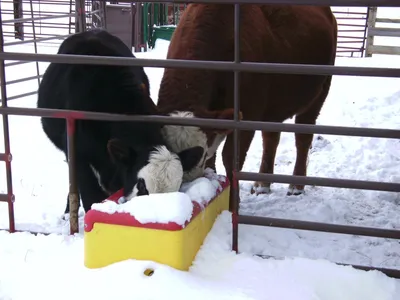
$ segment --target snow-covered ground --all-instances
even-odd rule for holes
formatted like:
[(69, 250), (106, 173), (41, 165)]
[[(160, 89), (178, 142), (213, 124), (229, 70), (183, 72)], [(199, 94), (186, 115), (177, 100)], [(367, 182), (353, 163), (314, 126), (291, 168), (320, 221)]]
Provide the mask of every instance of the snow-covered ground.
[[(41, 130), (39, 118), (10, 116), (10, 127), (14, 193), (16, 197), (15, 212), (17, 229), (53, 233), (48, 236), (0, 231), (0, 300), (19, 299), (66, 299), (71, 297), (105, 299), (218, 299), (341, 300), (352, 299), (391, 300), (400, 299), (400, 281), (388, 278), (379, 272), (366, 272), (335, 265), (331, 261), (400, 269), (400, 242), (395, 240), (242, 225), (239, 228), (239, 256), (231, 252), (231, 218), (229, 212), (225, 212), (219, 217), (198, 254), (189, 272), (181, 272), (153, 262), (130, 260), (97, 270), (88, 270), (83, 265), (83, 235), (67, 236), (69, 226), (61, 217), (65, 207), (68, 188), (68, 172), (64, 157), (48, 140)], [(271, 195), (250, 195), (251, 182), (241, 182), (241, 214), (287, 218), (323, 222), (400, 229), (400, 199), (397, 193), (392, 193), (307, 186), (305, 195), (286, 197), (287, 185), (273, 184)], [(318, 124), (400, 129), (400, 78), (388, 78), (335, 76), (329, 96), (318, 120)], [(314, 176), (399, 182), (400, 141), (393, 140), (322, 135), (319, 140), (315, 136), (307, 174)], [(276, 160), (275, 173), (292, 174), (295, 156), (294, 134), (282, 133)], [(400, 56), (375, 56), (371, 58), (337, 58), (336, 65), (400, 67)], [(258, 172), (262, 150), (261, 135), (257, 133), (246, 159), (244, 171)], [(7, 68), (7, 81), (35, 75), (35, 63)], [(151, 82), (151, 96), (156, 100), (163, 70), (158, 68), (144, 68)], [(37, 89), (37, 80), (8, 86), (8, 97)], [(154, 51), (135, 54), (139, 57), (165, 58), (168, 42), (159, 40)], [(35, 107), (36, 95), (8, 102), (11, 107)], [(8, 228), (8, 212), (6, 203), (0, 203), (0, 228)], [(5, 168), (0, 164), (0, 192), (6, 192)], [(33, 52), (31, 45), (7, 47), (6, 51)], [(56, 53), (57, 47), (39, 45), (39, 53)], [(285, 258), (281, 260), (270, 259), (262, 260), (251, 254), (270, 255)], [(221, 147), (218, 152), (217, 171), (223, 175), (224, 171), (220, 155)], [(150, 278), (142, 274), (147, 267), (157, 269)], [(41, 72), (46, 69), (47, 63), (40, 63)], [(79, 221), (83, 230), (83, 210)], [(73, 289), (66, 287), (73, 280)]]

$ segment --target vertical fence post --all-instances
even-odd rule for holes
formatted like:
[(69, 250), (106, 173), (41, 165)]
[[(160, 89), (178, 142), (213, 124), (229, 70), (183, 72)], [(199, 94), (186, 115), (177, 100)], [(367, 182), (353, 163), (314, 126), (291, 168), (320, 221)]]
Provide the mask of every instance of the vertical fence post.
[[(230, 198), (230, 206), (232, 214), (232, 250), (238, 253), (238, 223), (239, 201), (239, 184), (237, 179), (236, 174), (239, 168), (239, 130), (235, 128), (233, 134), (234, 150), (232, 182), (232, 194)], [(235, 63), (240, 63), (240, 4), (234, 4), (234, 59)], [(234, 121), (236, 122), (240, 121), (239, 119), (240, 103), (240, 94), (239, 83), (240, 75), (239, 71), (234, 71)]]
[(365, 53), (365, 57), (372, 57), (372, 51), (371, 47), (373, 46), (374, 40), (374, 36), (369, 33), (369, 29), (372, 28), (374, 28), (376, 25), (377, 9), (377, 7), (368, 7), (367, 29), (366, 48)]
[[(32, 0), (30, 2), (31, 17), (32, 19), (31, 23), (32, 25), (33, 40), (34, 46), (34, 50), (37, 55), (38, 52), (37, 42), (36, 29), (36, 25), (34, 19), (35, 19), (34, 16), (33, 10), (34, 11)], [(37, 76), (38, 86), (39, 88), (40, 83), (40, 79), (39, 62), (37, 61), (35, 62), (36, 66), (36, 72)]]
[[(148, 50), (147, 49), (147, 45), (149, 41), (149, 34), (150, 36), (149, 29), (149, 3), (143, 2), (142, 20), (143, 24), (143, 41), (144, 51)], [(141, 53), (141, 48), (140, 51)]]
[[(13, 0), (13, 11), (14, 19), (19, 19), (23, 18), (23, 1), (21, 0)], [(16, 39), (24, 40), (24, 23), (22, 22), (18, 22), (14, 23), (14, 35), (15, 39)]]
[(86, 31), (86, 21), (85, 4), (84, 0), (76, 0), (75, 6), (76, 10), (75, 23), (75, 32), (82, 32)]
[[(12, 158), (10, 150), (10, 139), (9, 128), (8, 115), (3, 113), (2, 116), (3, 124), (4, 152), (4, 159), (6, 167), (7, 194), (7, 198), (9, 219), (9, 231), (13, 233), (15, 230), (14, 203), (15, 199), (13, 192), (12, 177), (11, 162)], [(5, 62), (2, 58), (0, 61), (0, 77), (1, 107), (6, 109), (7, 105), (6, 77), (5, 72)], [(0, 53), (4, 53), (4, 40), (2, 18), (2, 11), (0, 6)]]
[(66, 119), (67, 127), (67, 150), (68, 156), (69, 178), (69, 194), (68, 198), (70, 211), (70, 234), (72, 235), (79, 232), (79, 218), (78, 214), (79, 208), (79, 200), (77, 184), (76, 175), (76, 163), (75, 140), (75, 119), (70, 117)]

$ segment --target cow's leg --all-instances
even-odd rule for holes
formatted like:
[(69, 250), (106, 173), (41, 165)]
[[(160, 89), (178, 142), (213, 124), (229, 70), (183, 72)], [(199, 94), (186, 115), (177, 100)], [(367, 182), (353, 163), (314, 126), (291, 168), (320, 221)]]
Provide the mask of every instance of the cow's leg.
[[(295, 166), (293, 171), (293, 175), (306, 176), (307, 174), (308, 156), (311, 145), (312, 144), (313, 134), (306, 134), (296, 133), (295, 136), (297, 153)], [(304, 112), (296, 116), (295, 121), (296, 124), (316, 124), (316, 120), (324, 103), (329, 91), (331, 80), (330, 76), (324, 83), (320, 93), (309, 108)], [(290, 185), (287, 194), (290, 195), (299, 195), (304, 193), (304, 185)]]
[[(262, 158), (260, 166), (259, 173), (264, 173), (273, 174), (274, 170), (274, 163), (277, 149), (280, 139), (280, 132), (262, 132), (263, 144), (263, 151)], [(256, 181), (250, 193), (262, 194), (270, 192), (270, 188), (271, 182), (266, 182)]]
[(90, 209), (93, 203), (99, 203), (107, 198), (108, 196), (101, 188), (95, 175), (87, 162), (81, 162), (77, 164), (77, 178), (79, 191), (81, 198), (83, 207), (86, 213)]
[[(233, 133), (230, 133), (227, 138), (225, 144), (223, 148), (222, 155), (223, 162), (226, 172), (226, 174), (231, 184), (231, 195), (232, 191), (233, 183), (232, 178), (234, 151), (233, 137)], [(251, 144), (255, 131), (241, 131), (239, 135), (239, 167), (237, 171), (241, 170), (243, 166), (247, 152)]]

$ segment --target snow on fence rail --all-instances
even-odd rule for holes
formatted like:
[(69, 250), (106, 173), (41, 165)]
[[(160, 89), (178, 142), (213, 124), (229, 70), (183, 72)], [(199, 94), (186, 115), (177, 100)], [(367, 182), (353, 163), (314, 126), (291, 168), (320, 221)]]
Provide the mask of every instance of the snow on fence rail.
[[(239, 130), (265, 130), (275, 132), (287, 132), (316, 133), (353, 136), (364, 136), (400, 139), (400, 130), (393, 130), (313, 125), (285, 124), (280, 123), (243, 121), (239, 120), (240, 101), (239, 96), (239, 77), (241, 71), (263, 72), (268, 73), (343, 75), (362, 76), (400, 77), (400, 69), (341, 67), (333, 66), (256, 63), (240, 63), (239, 58), (239, 29), (240, 3), (265, 3), (352, 6), (400, 6), (398, 0), (328, 0), (236, 0), (234, 17), (235, 25), (235, 61), (231, 62), (137, 59), (133, 60), (111, 57), (99, 57), (19, 53), (4, 52), (3, 31), (0, 25), (0, 75), (2, 104), (0, 110), (3, 117), (5, 153), (0, 154), (0, 160), (5, 161), (7, 173), (7, 194), (0, 194), (0, 201), (8, 202), (9, 208), (10, 223), (9, 232), (15, 232), (13, 209), (14, 196), (11, 181), (11, 160), (8, 125), (8, 115), (44, 116), (48, 117), (63, 118), (67, 120), (69, 177), (70, 185), (69, 193), (70, 197), (70, 234), (78, 232), (78, 195), (74, 165), (75, 155), (73, 151), (75, 119), (83, 119), (120, 121), (136, 121), (221, 128), (229, 128), (234, 130), (234, 166), (231, 199), (232, 224), (233, 228), (232, 245), (233, 250), (238, 251), (238, 225), (243, 224), (331, 232), (400, 239), (400, 230), (395, 230), (350, 226), (293, 220), (247, 216), (239, 215), (239, 193), (238, 180), (266, 180), (279, 183), (308, 184), (324, 186), (365, 189), (365, 188), (384, 191), (400, 192), (400, 184), (380, 182), (360, 181), (339, 179), (252, 173), (238, 171), (238, 160)], [(78, 63), (128, 65), (134, 65), (152, 67), (173, 67), (222, 70), (234, 71), (234, 121), (203, 119), (171, 118), (167, 117), (129, 116), (61, 110), (7, 107), (7, 89), (5, 75), (5, 60), (40, 61), (70, 63)], [(392, 269), (386, 269), (352, 265), (363, 270), (377, 269), (392, 277), (400, 278), (400, 270)], [(235, 0), (196, 0), (197, 3), (206, 2), (231, 3)], [(82, 24), (86, 21), (82, 18), (78, 18), (79, 28), (85, 28)], [(171, 0), (156, 0), (148, 2), (166, 2)]]

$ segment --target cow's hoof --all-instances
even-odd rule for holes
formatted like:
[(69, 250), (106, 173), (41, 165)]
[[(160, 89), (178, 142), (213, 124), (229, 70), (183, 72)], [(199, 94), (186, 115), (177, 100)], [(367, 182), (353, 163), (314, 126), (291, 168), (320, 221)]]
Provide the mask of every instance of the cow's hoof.
[(304, 189), (305, 188), (299, 189), (294, 186), (289, 186), (287, 193), (287, 196), (297, 196), (305, 193), (304, 190)]
[(256, 182), (252, 187), (251, 190), (251, 194), (255, 194), (258, 195), (263, 194), (267, 194), (271, 193), (271, 190), (269, 186), (264, 186), (260, 183)]

